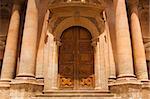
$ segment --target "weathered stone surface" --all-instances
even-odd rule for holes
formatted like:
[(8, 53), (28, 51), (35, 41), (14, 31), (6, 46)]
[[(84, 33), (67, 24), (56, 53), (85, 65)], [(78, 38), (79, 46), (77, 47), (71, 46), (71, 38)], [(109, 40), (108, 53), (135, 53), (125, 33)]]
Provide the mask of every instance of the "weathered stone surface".
[(121, 97), (121, 99), (133, 99), (131, 98), (136, 99), (142, 99), (142, 91), (141, 93), (142, 88), (140, 84), (134, 84), (130, 83), (128, 84), (124, 83), (126, 84), (118, 84), (111, 86), (110, 87), (111, 92), (115, 94), (116, 94), (117, 97)]
[(11, 98), (9, 99), (14, 99), (18, 98), (25, 99), (29, 99), (39, 93), (41, 93), (41, 92), (43, 89), (43, 85), (41, 85), (35, 82), (36, 81), (28, 80), (15, 80), (11, 82), (10, 85), (10, 96)]
[[(5, 99), (150, 99), (150, 79), (148, 79), (148, 72), (150, 77), (150, 46), (149, 15), (149, 0), (128, 0), (128, 2), (125, 0), (0, 0), (0, 19), (0, 62), (3, 63), (0, 75), (1, 75), (0, 86), (0, 98)], [(64, 31), (68, 30), (69, 27), (70, 29), (67, 36), (63, 35)], [(5, 49), (5, 54), (3, 58), (3, 52)], [(59, 86), (63, 83), (64, 87)], [(11, 15), (11, 19), (9, 19), (9, 15)], [(63, 58), (61, 62), (61, 54)], [(70, 82), (73, 86), (69, 86)], [(6, 42), (6, 48), (5, 45), (5, 40)]]

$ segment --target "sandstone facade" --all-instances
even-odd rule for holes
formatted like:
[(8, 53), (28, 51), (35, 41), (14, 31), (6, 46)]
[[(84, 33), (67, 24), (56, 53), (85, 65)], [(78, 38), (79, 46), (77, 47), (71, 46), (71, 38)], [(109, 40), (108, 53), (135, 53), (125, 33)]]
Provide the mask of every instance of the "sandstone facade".
[(1, 66), (0, 79), (0, 97), (3, 99), (75, 99), (150, 99), (150, 33), (149, 29), (150, 19), (149, 0), (0, 0), (0, 62)]

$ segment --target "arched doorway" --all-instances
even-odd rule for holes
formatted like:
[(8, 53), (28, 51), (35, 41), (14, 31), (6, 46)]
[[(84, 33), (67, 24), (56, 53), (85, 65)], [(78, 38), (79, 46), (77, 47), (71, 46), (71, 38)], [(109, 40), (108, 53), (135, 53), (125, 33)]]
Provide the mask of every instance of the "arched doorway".
[(74, 26), (67, 29), (62, 33), (61, 40), (62, 44), (59, 49), (59, 87), (61, 89), (93, 89), (95, 85), (94, 78), (94, 53), (93, 48), (91, 44), (92, 40), (91, 42), (92, 37), (90, 32), (86, 29), (82, 27), (76, 26)]

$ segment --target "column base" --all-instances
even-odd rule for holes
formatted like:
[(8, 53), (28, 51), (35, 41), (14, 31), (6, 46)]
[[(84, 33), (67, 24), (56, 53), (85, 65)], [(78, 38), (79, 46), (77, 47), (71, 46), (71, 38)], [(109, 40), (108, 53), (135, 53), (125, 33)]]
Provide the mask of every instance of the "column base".
[(146, 79), (140, 79), (139, 81), (143, 82), (141, 83), (148, 82), (150, 81), (150, 80)]
[(116, 81), (116, 77), (111, 77), (110, 79), (109, 77), (108, 84), (110, 84), (117, 82)]
[(142, 85), (143, 83), (142, 87), (145, 88), (150, 88), (150, 80), (144, 80), (146, 81), (141, 81)]
[(43, 85), (44, 81), (44, 78), (36, 78), (36, 80), (38, 83), (42, 83)]
[(10, 86), (10, 81), (6, 80), (0, 80), (0, 88), (5, 87), (5, 88), (9, 88)]
[(0, 79), (0, 82), (11, 82), (12, 79)]
[(35, 80), (35, 76), (32, 74), (18, 74), (16, 78), (14, 79), (24, 79), (29, 80), (27, 79), (31, 80)]
[(119, 75), (117, 78), (116, 82), (118, 83), (121, 82), (122, 83), (123, 82), (127, 83), (125, 82), (129, 83), (127, 82), (132, 82), (133, 84), (133, 82), (137, 83), (138, 82), (136, 77), (135, 79), (135, 75)]
[(135, 75), (133, 74), (120, 74), (116, 77), (119, 78), (135, 78)]

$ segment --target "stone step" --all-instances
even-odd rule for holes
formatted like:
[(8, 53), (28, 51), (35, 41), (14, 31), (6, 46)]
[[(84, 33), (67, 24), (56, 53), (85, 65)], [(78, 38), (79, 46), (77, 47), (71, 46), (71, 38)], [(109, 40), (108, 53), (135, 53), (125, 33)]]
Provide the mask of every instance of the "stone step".
[(115, 95), (108, 92), (104, 91), (100, 90), (102, 91), (96, 90), (81, 90), (83, 91), (79, 90), (78, 91), (76, 90), (77, 91), (65, 90), (61, 90), (57, 91), (48, 91), (43, 94), (37, 94), (35, 98), (34, 96), (33, 99), (120, 99), (122, 98), (115, 97), (113, 96)]
[(49, 96), (51, 97), (45, 96), (41, 97), (43, 96), (39, 96), (37, 97), (33, 97), (30, 99), (123, 99), (119, 97), (106, 97), (94, 96), (80, 97), (81, 96), (76, 97), (78, 96), (74, 97), (76, 96), (72, 97), (65, 97), (67, 96), (63, 97), (65, 96), (59, 97), (61, 96), (57, 97), (53, 97)]

